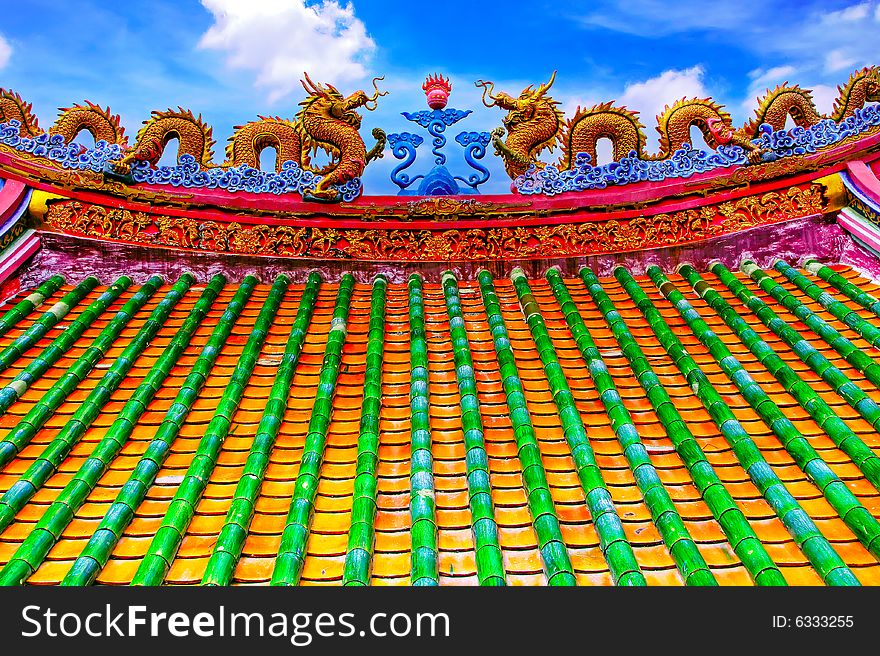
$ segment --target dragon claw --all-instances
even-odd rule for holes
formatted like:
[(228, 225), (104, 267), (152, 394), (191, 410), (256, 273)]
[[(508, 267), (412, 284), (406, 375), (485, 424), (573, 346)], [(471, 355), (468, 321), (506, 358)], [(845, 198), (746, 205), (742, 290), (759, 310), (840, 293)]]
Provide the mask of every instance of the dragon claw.
[(127, 185), (132, 185), (135, 183), (129, 167), (121, 165), (120, 162), (107, 162), (103, 167), (102, 172), (105, 178), (119, 181)]
[(302, 200), (306, 202), (316, 202), (326, 204), (330, 204), (338, 202), (341, 200), (341, 194), (335, 190), (331, 189), (322, 191), (314, 190), (303, 191)]

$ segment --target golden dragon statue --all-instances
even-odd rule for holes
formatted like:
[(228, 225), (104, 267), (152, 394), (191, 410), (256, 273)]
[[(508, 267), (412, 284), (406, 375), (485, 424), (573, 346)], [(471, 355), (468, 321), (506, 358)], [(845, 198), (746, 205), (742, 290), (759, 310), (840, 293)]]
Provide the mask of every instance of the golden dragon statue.
[(575, 154), (580, 153), (590, 154), (591, 162), (596, 163), (596, 147), (599, 139), (606, 138), (612, 143), (614, 159), (619, 160), (634, 150), (642, 159), (656, 161), (666, 159), (685, 144), (692, 146), (691, 128), (695, 126), (699, 129), (707, 145), (714, 150), (721, 144), (737, 144), (745, 150), (750, 163), (757, 163), (761, 161), (764, 151), (751, 143), (751, 139), (739, 131), (733, 129), (730, 115), (717, 103), (710, 99), (686, 98), (667, 106), (657, 118), (657, 130), (660, 135), (659, 151), (655, 154), (646, 153), (646, 138), (637, 112), (629, 110), (624, 106), (615, 106), (611, 103), (598, 104), (588, 109), (578, 108), (572, 118), (568, 120), (559, 134), (563, 152), (559, 167), (568, 169), (573, 167)]
[[(109, 144), (117, 144), (127, 151), (125, 157), (115, 165), (121, 171), (127, 171), (131, 161), (145, 160), (155, 164), (161, 157), (167, 144), (176, 137), (180, 143), (178, 157), (182, 154), (192, 154), (201, 165), (210, 167), (212, 144), (211, 129), (202, 119), (181, 108), (162, 112), (154, 111), (138, 133), (134, 147), (129, 148), (128, 139), (120, 122), (120, 117), (111, 113), (109, 108), (103, 108), (87, 100), (83, 103), (60, 109), (58, 118), (49, 130), (50, 135), (61, 135), (66, 143), (72, 143), (82, 131), (87, 131), (97, 141), (103, 140)], [(33, 137), (43, 133), (31, 111), (31, 103), (25, 103), (18, 94), (0, 88), (0, 123), (14, 119), (20, 122), (19, 132), (23, 136)]]
[[(372, 133), (377, 142), (369, 152), (359, 132), (361, 118), (356, 109), (375, 110), (379, 97), (388, 93), (379, 91), (376, 83), (383, 77), (373, 78), (374, 93), (370, 95), (361, 90), (344, 97), (333, 85), (316, 84), (306, 75), (302, 83), (308, 94), (294, 120), (261, 116), (256, 120), (235, 127), (226, 149), (226, 161), (217, 166), (225, 168), (245, 165), (259, 170), (261, 153), (268, 147), (276, 150), (275, 171), (280, 171), (285, 161), (291, 161), (323, 177), (307, 194), (315, 200), (334, 201), (339, 196), (334, 187), (361, 175), (367, 162), (382, 156), (386, 141), (384, 131), (376, 127)], [(111, 165), (111, 172), (118, 176), (128, 176), (133, 162), (144, 161), (156, 166), (171, 141), (178, 140), (177, 160), (183, 155), (191, 155), (202, 168), (211, 168), (214, 143), (211, 128), (202, 118), (183, 108), (155, 111), (138, 132), (133, 146), (129, 146), (118, 116), (90, 101), (62, 109), (49, 134), (61, 134), (66, 143), (72, 143), (83, 130), (90, 133), (96, 141), (102, 140), (123, 147), (124, 155)], [(35, 137), (43, 133), (29, 103), (12, 91), (0, 89), (0, 122), (19, 121), (19, 134), (23, 137)], [(320, 149), (330, 155), (330, 162), (319, 170), (311, 166), (311, 158)]]
[(880, 67), (867, 67), (852, 73), (846, 83), (838, 87), (838, 95), (830, 115), (826, 116), (819, 113), (814, 104), (811, 91), (798, 86), (785, 83), (768, 92), (760, 101), (754, 117), (743, 129), (746, 134), (756, 136), (760, 125), (764, 123), (768, 124), (775, 130), (783, 129), (789, 115), (797, 126), (806, 127), (813, 125), (826, 118), (839, 122), (853, 115), (856, 109), (863, 108), (866, 102), (880, 102)]
[[(381, 93), (376, 86), (377, 78), (373, 80), (375, 92), (371, 97), (361, 90), (345, 97), (332, 85), (315, 84), (306, 74), (303, 85), (309, 95), (301, 104), (302, 108), (293, 121), (277, 117), (263, 117), (236, 127), (226, 148), (226, 160), (220, 167), (245, 166), (260, 169), (260, 155), (265, 148), (271, 147), (276, 149), (275, 171), (280, 171), (284, 162), (291, 161), (322, 176), (320, 182), (303, 195), (321, 201), (336, 201), (339, 192), (332, 188), (362, 174), (367, 162), (381, 156), (385, 143), (385, 133), (377, 128), (372, 132), (378, 143), (368, 152), (359, 131), (362, 117), (354, 110), (360, 107), (374, 109)], [(155, 112), (137, 135), (136, 144), (115, 166), (116, 173), (126, 174), (134, 161), (147, 161), (154, 165), (161, 157), (168, 142), (176, 137), (179, 141), (178, 156), (190, 153), (203, 168), (211, 167), (213, 141), (211, 128), (192, 113), (181, 108), (177, 111)], [(325, 150), (331, 157), (330, 163), (319, 171), (312, 168), (310, 156), (320, 149)]]
[[(196, 116), (190, 111), (180, 108), (161, 112), (154, 111), (137, 135), (136, 144), (114, 167), (118, 174), (126, 174), (134, 161), (147, 161), (154, 165), (160, 160), (169, 142), (178, 138), (178, 159), (185, 154), (192, 155), (202, 168), (212, 167), (212, 154), (214, 143), (211, 127), (200, 116)], [(260, 169), (260, 156), (265, 148), (270, 147), (276, 150), (275, 171), (280, 171), (284, 162), (290, 160), (302, 165), (302, 147), (300, 135), (294, 123), (283, 118), (258, 116), (257, 120), (235, 126), (226, 148), (226, 161), (218, 165), (224, 168), (246, 165), (256, 169)]]
[[(516, 98), (503, 92), (494, 93), (494, 84), (490, 81), (477, 80), (476, 87), (482, 87), (482, 102), (487, 107), (496, 106), (509, 112), (502, 121), (504, 128), (498, 128), (491, 133), (496, 154), (503, 158), (508, 175), (513, 179), (524, 173), (532, 163), (542, 167), (538, 157), (543, 150), (547, 149), (552, 151), (562, 124), (563, 117), (557, 102), (546, 94), (555, 80), (555, 70), (546, 84), (540, 84), (536, 90), (530, 84)], [(502, 141), (506, 129), (507, 137)], [(486, 102), (487, 95), (491, 102)]]
[[(113, 115), (108, 108), (103, 108), (87, 100), (82, 104), (76, 104), (70, 107), (61, 108), (58, 118), (49, 130), (50, 135), (61, 135), (66, 143), (71, 143), (83, 131), (90, 133), (96, 142), (102, 140), (109, 144), (116, 144), (125, 147), (128, 143), (118, 115)], [(34, 137), (44, 132), (39, 126), (37, 119), (33, 114), (31, 104), (24, 102), (18, 94), (5, 89), (0, 89), (0, 123), (15, 120), (20, 122), (19, 132), (21, 136)]]
[[(557, 141), (562, 145), (561, 169), (571, 169), (577, 153), (587, 153), (596, 163), (596, 144), (603, 137), (611, 142), (615, 161), (634, 151), (644, 160), (668, 159), (682, 144), (692, 145), (691, 128), (697, 126), (710, 149), (723, 144), (741, 145), (751, 163), (761, 162), (765, 152), (753, 143), (763, 123), (781, 131), (790, 118), (797, 126), (808, 127), (826, 119), (842, 122), (867, 103), (880, 101), (880, 67), (867, 67), (853, 73), (839, 89), (831, 114), (825, 116), (816, 109), (810, 90), (785, 83), (763, 95), (751, 120), (738, 130), (723, 107), (708, 98), (682, 99), (665, 108), (656, 121), (661, 143), (658, 153), (647, 153), (645, 129), (636, 112), (609, 102), (578, 110), (565, 122), (556, 102), (548, 93), (555, 80), (555, 71), (544, 85), (526, 87), (517, 97), (495, 91), (493, 82), (478, 80), (484, 105), (507, 110), (502, 127), (492, 131), (492, 141), (511, 179), (523, 174), (533, 164), (542, 169), (546, 164), (538, 159), (543, 150), (552, 150)], [(302, 83), (308, 95), (294, 120), (261, 116), (256, 120), (236, 127), (227, 147), (224, 168), (245, 164), (259, 169), (261, 152), (268, 147), (276, 149), (276, 172), (289, 160), (323, 177), (307, 195), (315, 200), (334, 201), (339, 194), (332, 188), (362, 174), (367, 162), (382, 156), (386, 134), (377, 128), (372, 131), (377, 143), (368, 151), (359, 131), (362, 120), (357, 108), (375, 109), (380, 93), (374, 77), (372, 96), (359, 90), (346, 97), (331, 85), (316, 84), (306, 75)], [(72, 143), (83, 130), (96, 139), (121, 146), (126, 154), (112, 168), (121, 175), (128, 174), (133, 161), (158, 162), (170, 141), (179, 140), (178, 155), (191, 154), (203, 169), (212, 167), (213, 131), (202, 119), (183, 109), (154, 112), (138, 133), (131, 148), (118, 116), (90, 101), (61, 109), (48, 134), (61, 135), (66, 143)], [(35, 137), (44, 133), (29, 103), (10, 90), (0, 89), (0, 122), (18, 121), (21, 137)], [(330, 154), (331, 162), (319, 170), (312, 166), (311, 157), (320, 149)]]
[[(177, 158), (185, 154), (192, 155), (202, 168), (212, 168), (212, 154), (214, 143), (211, 127), (204, 122), (201, 116), (196, 116), (190, 111), (180, 108), (161, 112), (154, 112), (138, 133), (135, 146), (114, 166), (119, 174), (128, 173), (131, 164), (136, 161), (147, 161), (155, 165), (162, 156), (168, 143), (175, 138), (179, 141)], [(258, 119), (235, 127), (226, 147), (226, 161), (217, 166), (225, 168), (246, 165), (259, 170), (261, 153), (267, 148), (274, 148), (276, 152), (275, 171), (280, 171), (284, 162), (290, 160), (303, 165), (303, 149), (301, 136), (295, 122), (282, 118), (258, 116)]]
[[(546, 95), (554, 78), (534, 91), (529, 86), (516, 100), (505, 94), (492, 95), (493, 83), (480, 80), (476, 84), (484, 89), (484, 104), (508, 110), (503, 122), (507, 132), (507, 139), (501, 143), (502, 128), (493, 132), (496, 149), (504, 159), (508, 174), (513, 178), (522, 174), (533, 164), (542, 169), (546, 164), (537, 159), (538, 153), (557, 139), (562, 147), (562, 156), (558, 164), (560, 169), (572, 169), (577, 153), (588, 153), (595, 164), (597, 142), (604, 137), (611, 142), (615, 162), (634, 151), (644, 160), (665, 160), (685, 144), (692, 146), (691, 128), (697, 126), (710, 149), (725, 144), (739, 145), (745, 151), (749, 162), (753, 164), (761, 162), (766, 152), (751, 141), (758, 136), (760, 124), (768, 123), (774, 130), (783, 130), (789, 116), (798, 126), (807, 127), (827, 118), (837, 121), (844, 120), (868, 102), (880, 102), (880, 69), (872, 67), (855, 72), (841, 87), (831, 115), (825, 116), (818, 112), (809, 91), (786, 83), (769, 92), (760, 100), (754, 118), (738, 130), (723, 106), (708, 98), (682, 99), (665, 108), (657, 118), (660, 145), (658, 153), (647, 153), (644, 127), (637, 112), (607, 102), (583, 109), (579, 107), (572, 118), (563, 122), (553, 100)], [(487, 91), (493, 103), (485, 103)]]
[(331, 162), (318, 173), (323, 177), (315, 187), (304, 192), (304, 198), (327, 202), (336, 201), (339, 193), (331, 187), (342, 184), (362, 174), (367, 163), (382, 156), (386, 141), (385, 132), (375, 127), (371, 133), (377, 142), (368, 152), (359, 131), (362, 118), (355, 110), (361, 107), (371, 111), (376, 108), (379, 97), (389, 93), (379, 91), (376, 82), (385, 76), (372, 79), (374, 93), (370, 96), (361, 89), (345, 97), (331, 84), (315, 84), (306, 73), (302, 84), (308, 95), (300, 104), (301, 108), (296, 117), (296, 125), (302, 139), (304, 167), (310, 165), (309, 155), (314, 155), (320, 148), (331, 156)]

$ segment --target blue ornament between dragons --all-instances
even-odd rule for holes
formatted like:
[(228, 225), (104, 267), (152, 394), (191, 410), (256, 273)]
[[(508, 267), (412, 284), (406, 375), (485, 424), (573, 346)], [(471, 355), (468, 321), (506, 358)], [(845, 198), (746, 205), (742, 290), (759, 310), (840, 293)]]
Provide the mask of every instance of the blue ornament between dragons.
[[(461, 110), (453, 108), (401, 112), (406, 119), (426, 129), (432, 139), (432, 153), (434, 157), (434, 166), (427, 173), (411, 176), (405, 171), (414, 164), (417, 157), (417, 150), (424, 140), (420, 135), (408, 132), (388, 134), (388, 142), (395, 158), (402, 160), (391, 172), (391, 181), (400, 188), (398, 195), (418, 195), (433, 196), (479, 194), (478, 187), (489, 179), (490, 173), (479, 161), (484, 157), (492, 136), (487, 132), (462, 132), (455, 137), (455, 141), (463, 147), (465, 161), (475, 172), (466, 177), (452, 174), (446, 166), (447, 158), (445, 153), (441, 152), (447, 142), (444, 130), (470, 115), (472, 110)], [(414, 184), (420, 181), (419, 185), (411, 190)]]

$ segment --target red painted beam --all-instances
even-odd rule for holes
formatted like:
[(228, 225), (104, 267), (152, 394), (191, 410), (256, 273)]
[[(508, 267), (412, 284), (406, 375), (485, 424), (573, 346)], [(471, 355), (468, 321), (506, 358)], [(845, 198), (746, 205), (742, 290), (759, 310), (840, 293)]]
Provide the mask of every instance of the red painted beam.
[(39, 249), (41, 244), (38, 234), (32, 228), (22, 235), (6, 249), (0, 255), (0, 285), (16, 273), (20, 267), (30, 259)]
[(871, 168), (864, 161), (853, 161), (847, 163), (847, 173), (850, 179), (862, 194), (869, 200), (876, 204), (880, 205), (880, 180)]
[[(174, 188), (143, 185), (135, 189), (161, 195), (168, 203), (162, 207), (162, 214), (255, 225), (285, 225), (352, 228), (421, 229), (444, 227), (454, 229), (485, 227), (488, 220), (496, 227), (516, 227), (524, 225), (548, 225), (633, 218), (690, 209), (797, 185), (845, 169), (849, 159), (858, 158), (869, 163), (880, 157), (880, 151), (871, 152), (880, 142), (880, 132), (803, 157), (807, 169), (794, 174), (786, 173), (785, 160), (780, 160), (778, 173), (767, 180), (750, 180), (750, 167), (740, 167), (736, 172), (742, 174), (742, 180), (728, 180), (732, 169), (721, 169), (683, 179), (637, 183), (551, 197), (512, 194), (460, 197), (447, 197), (453, 202), (471, 200), (480, 205), (473, 213), (474, 218), (454, 218), (468, 213), (464, 208), (438, 220), (429, 214), (411, 214), (408, 204), (424, 201), (425, 197), (364, 196), (350, 203), (326, 206), (319, 203), (304, 202), (295, 194), (280, 196), (215, 190)], [(154, 211), (151, 203), (108, 192), (61, 188), (41, 177), (48, 172), (37, 159), (0, 151), (0, 166), (6, 176), (28, 183), (31, 187), (52, 192), (78, 200), (133, 211)], [(725, 188), (714, 187), (724, 179)]]
[(28, 187), (23, 181), (7, 179), (4, 185), (0, 190), (0, 225), (12, 217), (15, 212), (20, 207), (28, 192)]
[(865, 224), (865, 222), (857, 219), (845, 212), (841, 212), (838, 216), (837, 223), (853, 236), (861, 241), (876, 252), (880, 252), (880, 234), (877, 229)]

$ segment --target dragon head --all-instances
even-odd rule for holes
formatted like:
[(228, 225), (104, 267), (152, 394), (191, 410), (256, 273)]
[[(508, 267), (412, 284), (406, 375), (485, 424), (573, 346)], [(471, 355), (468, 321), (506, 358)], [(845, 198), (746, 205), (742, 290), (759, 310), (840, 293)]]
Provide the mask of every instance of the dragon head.
[[(515, 126), (534, 117), (539, 104), (545, 97), (547, 92), (555, 81), (556, 71), (554, 71), (549, 80), (535, 88), (533, 84), (525, 88), (516, 98), (504, 92), (494, 93), (494, 82), (479, 80), (475, 82), (475, 86), (483, 88), (482, 101), (486, 107), (496, 106), (509, 111), (504, 120), (505, 127)], [(546, 102), (554, 102), (548, 97)], [(492, 101), (487, 103), (487, 96)]]
[(720, 117), (710, 117), (705, 120), (708, 130), (716, 142), (720, 144), (728, 144), (732, 139), (735, 131), (731, 125)]
[(359, 90), (346, 97), (331, 84), (314, 83), (306, 72), (305, 77), (301, 82), (308, 96), (301, 104), (305, 111), (324, 113), (330, 118), (347, 123), (353, 127), (359, 128), (361, 124), (361, 116), (355, 110), (361, 107), (371, 111), (376, 109), (378, 97), (387, 95), (389, 92), (380, 92), (376, 84), (377, 80), (383, 80), (384, 76), (373, 78), (374, 94), (368, 95), (364, 90)]

